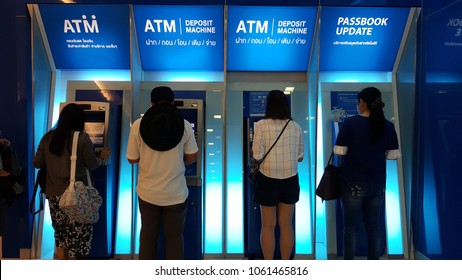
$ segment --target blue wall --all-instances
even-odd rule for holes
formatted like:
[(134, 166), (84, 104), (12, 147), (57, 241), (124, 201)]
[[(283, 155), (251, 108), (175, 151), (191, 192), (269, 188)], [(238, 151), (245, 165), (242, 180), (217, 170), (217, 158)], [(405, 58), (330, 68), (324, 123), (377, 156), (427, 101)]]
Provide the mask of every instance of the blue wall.
[[(2, 28), (1, 35), (3, 41), (0, 53), (0, 83), (2, 88), (0, 95), (0, 138), (8, 138), (12, 143), (12, 148), (17, 151), (24, 175), (29, 178), (29, 164), (31, 154), (27, 152), (30, 142), (29, 133), (31, 129), (28, 112), (31, 112), (30, 97), (30, 90), (31, 84), (30, 71), (31, 67), (30, 60), (30, 45), (29, 18), (18, 18), (17, 6), (18, 2), (10, 0), (2, 2), (0, 11)], [(31, 225), (29, 211), (29, 193), (27, 189), (11, 206), (6, 208), (7, 229), (3, 238), (3, 257), (15, 256), (19, 255), (19, 248), (30, 248)], [(20, 8), (20, 14), (25, 15), (25, 6)], [(14, 251), (13, 255), (9, 254)]]
[[(462, 47), (451, 48), (451, 60), (445, 60), (447, 52), (434, 42), (435, 24), (451, 18), (453, 14), (458, 14), (461, 21), (462, 5), (461, 0), (349, 0), (273, 0), (269, 1), (257, 0), (226, 0), (174, 1), (163, 0), (151, 1), (113, 1), (75, 1), (79, 3), (108, 3), (159, 4), (266, 5), (291, 5), (308, 6), (312, 5), (339, 6), (355, 5), (360, 6), (411, 6), (422, 7), (421, 28), (417, 40), (418, 53), (417, 62), (417, 77), (415, 139), (413, 139), (414, 149), (411, 209), (413, 235), (415, 248), (425, 257), (433, 259), (462, 259), (462, 220), (459, 200), (462, 195), (462, 180), (457, 178), (462, 150), (458, 144), (462, 129), (462, 111), (459, 106), (462, 102)], [(4, 257), (18, 258), (20, 248), (31, 248), (32, 218), (28, 212), (28, 204), (33, 186), (34, 170), (31, 164), (34, 152), (32, 142), (32, 122), (31, 115), (32, 92), (30, 34), (30, 21), (25, 3), (61, 3), (61, 1), (43, 1), (3, 0), (1, 12), (2, 25), (9, 28), (1, 28), (3, 41), (0, 53), (0, 83), (2, 87), (0, 111), (0, 138), (8, 138), (18, 152), (22, 165), (24, 174), (29, 178), (28, 189), (7, 211), (8, 230), (3, 239)], [(453, 39), (461, 43), (461, 36)], [(435, 56), (441, 59), (432, 60)]]
[(460, 172), (460, 159), (462, 155), (462, 147), (459, 142), (462, 134), (462, 111), (460, 107), (462, 100), (462, 1), (425, 1), (422, 17), (422, 31), (420, 59), (420, 77), (416, 106), (416, 139), (414, 143), (414, 189), (412, 197), (412, 220), (414, 243), (416, 250), (429, 259), (462, 259), (462, 224), (460, 202), (462, 195), (462, 180), (457, 176)]

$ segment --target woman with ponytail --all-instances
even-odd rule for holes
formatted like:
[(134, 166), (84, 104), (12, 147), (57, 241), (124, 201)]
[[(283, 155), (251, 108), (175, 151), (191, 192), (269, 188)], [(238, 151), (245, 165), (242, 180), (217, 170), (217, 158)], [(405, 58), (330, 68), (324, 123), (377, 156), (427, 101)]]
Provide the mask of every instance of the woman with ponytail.
[(384, 232), (386, 174), (386, 159), (397, 159), (400, 155), (397, 135), (393, 124), (384, 118), (383, 104), (380, 90), (374, 87), (369, 87), (362, 90), (358, 95), (358, 115), (347, 118), (341, 125), (334, 148), (334, 154), (344, 156), (341, 168), (342, 188), (341, 204), (343, 215), (343, 237), (344, 259), (354, 259), (356, 250), (356, 243), (359, 226), (362, 219), (366, 231), (367, 241), (367, 259), (378, 260), (382, 254), (385, 245)]

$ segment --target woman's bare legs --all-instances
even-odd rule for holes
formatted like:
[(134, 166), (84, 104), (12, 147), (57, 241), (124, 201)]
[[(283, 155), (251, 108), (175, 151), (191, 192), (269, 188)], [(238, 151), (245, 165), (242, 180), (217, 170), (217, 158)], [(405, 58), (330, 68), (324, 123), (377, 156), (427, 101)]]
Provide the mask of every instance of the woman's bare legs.
[(293, 217), (294, 209), (294, 204), (290, 204), (278, 203), (277, 209), (278, 223), (280, 231), (280, 240), (279, 240), (281, 255), (281, 260), (289, 260), (294, 244), (294, 233), (292, 221)]
[(263, 255), (265, 260), (271, 260), (274, 258), (275, 244), (275, 231), (277, 212), (277, 206), (266, 206), (260, 205), (261, 215), (261, 221), (262, 225), (260, 239)]

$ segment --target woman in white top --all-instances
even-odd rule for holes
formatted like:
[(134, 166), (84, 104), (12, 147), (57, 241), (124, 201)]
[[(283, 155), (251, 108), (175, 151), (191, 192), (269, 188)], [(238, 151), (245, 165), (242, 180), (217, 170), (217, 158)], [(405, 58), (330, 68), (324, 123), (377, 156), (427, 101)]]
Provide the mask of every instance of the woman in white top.
[(273, 259), (276, 244), (275, 231), (276, 222), (279, 226), (281, 259), (289, 259), (294, 245), (294, 233), (292, 221), (295, 204), (299, 199), (298, 162), (302, 162), (304, 152), (301, 128), (295, 121), (291, 120), (288, 99), (281, 90), (271, 90), (268, 95), (266, 109), (265, 118), (255, 123), (252, 150), (254, 159), (260, 162), (281, 133), (280, 138), (261, 163), (255, 189), (254, 202), (260, 205), (262, 225), (260, 241), (262, 248), (264, 259)]

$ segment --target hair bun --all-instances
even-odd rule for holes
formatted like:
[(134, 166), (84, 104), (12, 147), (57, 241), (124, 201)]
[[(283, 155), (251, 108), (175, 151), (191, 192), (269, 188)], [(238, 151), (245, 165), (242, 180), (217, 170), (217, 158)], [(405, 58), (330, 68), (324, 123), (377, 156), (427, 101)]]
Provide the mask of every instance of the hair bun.
[(378, 97), (374, 100), (375, 101), (371, 103), (371, 108), (369, 109), (381, 109), (383, 108), (385, 104), (382, 101), (380, 97)]

